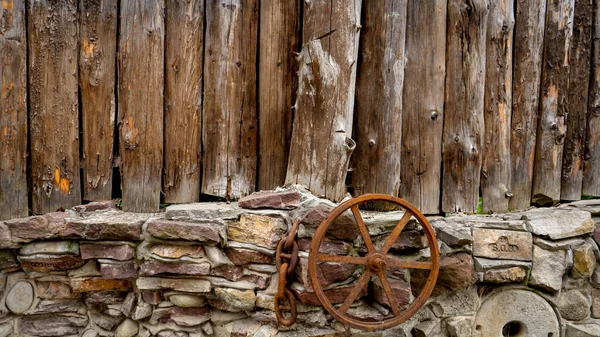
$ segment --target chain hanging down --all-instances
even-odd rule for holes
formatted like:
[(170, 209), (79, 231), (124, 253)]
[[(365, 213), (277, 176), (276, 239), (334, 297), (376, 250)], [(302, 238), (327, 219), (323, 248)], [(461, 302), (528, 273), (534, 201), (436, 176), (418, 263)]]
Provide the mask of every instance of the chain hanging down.
[[(277, 247), (276, 254), (276, 264), (279, 275), (278, 291), (275, 295), (274, 300), (274, 310), (279, 323), (285, 326), (291, 326), (296, 322), (297, 314), (297, 308), (296, 299), (291, 291), (288, 283), (288, 279), (292, 274), (298, 262), (298, 245), (295, 239), (296, 233), (299, 225), (299, 221), (295, 220), (288, 236), (280, 241)], [(289, 316), (287, 319), (284, 315), (284, 311), (289, 311)]]

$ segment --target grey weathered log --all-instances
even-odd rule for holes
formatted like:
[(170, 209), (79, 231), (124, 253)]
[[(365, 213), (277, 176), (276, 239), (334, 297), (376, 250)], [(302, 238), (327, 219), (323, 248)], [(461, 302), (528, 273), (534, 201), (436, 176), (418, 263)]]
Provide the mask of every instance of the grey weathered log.
[(27, 161), (27, 37), (25, 12), (26, 0), (15, 0), (8, 2), (10, 6), (1, 6), (0, 11), (0, 220), (23, 217), (28, 215), (27, 179), (26, 175)]
[(446, 70), (445, 111), (443, 133), (443, 161), (442, 206), (443, 212), (472, 212), (477, 211), (481, 170), (484, 132), (484, 91), (486, 56), (486, 39), (488, 12), (488, 0), (450, 0), (448, 4), (448, 18)]
[(303, 45), (300, 57), (299, 83), (289, 159), (285, 183), (294, 183), (306, 185), (315, 194), (337, 201), (341, 200), (347, 191), (345, 182), (350, 156), (355, 147), (355, 141), (351, 138), (355, 95), (356, 74), (360, 29), (361, 0), (354, 1), (350, 7), (346, 1), (338, 0), (317, 0), (304, 3), (303, 32)]
[(141, 212), (152, 212), (158, 210), (160, 201), (161, 179), (163, 160), (164, 48), (164, 0), (129, 0), (121, 2), (120, 15), (119, 64), (119, 83), (118, 87), (120, 147), (123, 205), (123, 210)]
[(565, 115), (566, 111), (569, 74), (569, 51), (571, 47), (573, 24), (574, 0), (549, 0), (547, 4), (546, 21), (546, 28), (544, 42), (544, 49), (539, 118), (536, 145), (532, 194), (532, 202), (541, 205), (546, 205), (558, 202), (560, 198), (561, 175), (564, 139), (566, 135)]
[(79, 140), (78, 65), (78, 15), (77, 10), (78, 4), (76, 0), (51, 1), (47, 0), (30, 0), (28, 10), (28, 22), (30, 117), (30, 136), (32, 212), (37, 213), (51, 212), (63, 208), (68, 208), (81, 203)]
[(181, 203), (198, 201), (200, 192), (200, 148), (202, 78), (203, 68), (203, 34), (204, 0), (166, 0), (165, 33), (165, 142), (163, 182), (164, 203)]
[(203, 125), (202, 132), (203, 156), (202, 160), (203, 168), (201, 192), (229, 199), (236, 199), (252, 193), (255, 189), (257, 158), (257, 123), (256, 66), (258, 31), (258, 0), (231, 1), (206, 1), (206, 18), (204, 80)]
[(582, 194), (593, 196), (600, 196), (600, 1), (594, 1), (593, 15), (592, 50), (590, 84), (588, 102), (589, 102), (588, 109), (587, 130), (584, 156), (583, 171)]

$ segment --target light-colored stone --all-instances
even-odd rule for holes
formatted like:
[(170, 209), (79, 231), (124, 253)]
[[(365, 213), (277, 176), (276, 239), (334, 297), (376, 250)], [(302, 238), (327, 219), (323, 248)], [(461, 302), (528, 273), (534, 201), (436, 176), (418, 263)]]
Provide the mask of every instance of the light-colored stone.
[(153, 306), (145, 302), (138, 302), (134, 309), (133, 310), (131, 316), (131, 318), (137, 321), (141, 320), (152, 315), (153, 311)]
[(527, 274), (527, 270), (521, 267), (513, 267), (505, 269), (496, 269), (488, 270), (483, 273), (483, 281), (490, 283), (508, 283), (521, 282), (526, 278)]
[(441, 295), (432, 300), (430, 304), (430, 307), (433, 313), (438, 317), (450, 317), (460, 315), (471, 315), (476, 312), (480, 305), (480, 300), (478, 295), (476, 286), (472, 286), (466, 289), (459, 290)]
[(168, 293), (164, 295), (170, 302), (177, 306), (182, 307), (198, 307), (203, 306), (206, 302), (206, 298), (199, 296), (186, 294), (174, 293), (168, 294)]
[(243, 210), (235, 203), (213, 202), (206, 202), (204, 203), (183, 204), (177, 205), (171, 205), (166, 208), (165, 217), (170, 220), (185, 221), (197, 222), (198, 221), (216, 219), (233, 220), (237, 220), (240, 214)]
[(576, 278), (587, 278), (592, 275), (597, 264), (592, 244), (586, 242), (574, 250), (573, 251), (573, 266), (571, 270), (571, 275)]
[(591, 303), (585, 295), (581, 291), (577, 290), (569, 290), (567, 291), (562, 291), (559, 297), (558, 302), (558, 308), (560, 313), (563, 318), (570, 320), (578, 321), (587, 318), (590, 314)]
[(497, 229), (501, 230), (522, 231), (527, 231), (527, 223), (523, 220), (505, 219), (493, 217), (484, 217), (470, 216), (466, 217), (462, 216), (462, 222), (465, 224), (474, 228)]
[(546, 290), (557, 291), (561, 289), (563, 275), (566, 271), (566, 252), (562, 250), (556, 251), (549, 251), (534, 245), (533, 254), (533, 264), (529, 281), (529, 284)]
[(473, 255), (479, 257), (484, 257), (498, 259), (502, 259), (532, 261), (532, 234), (525, 232), (475, 228), (472, 233), (473, 237)]
[(596, 337), (600, 336), (600, 324), (596, 323), (586, 323), (580, 324), (571, 322), (567, 322), (566, 327), (566, 332), (565, 337)]
[(573, 238), (558, 240), (550, 240), (535, 236), (534, 239), (534, 244), (544, 249), (554, 251), (558, 250), (562, 250), (575, 249), (582, 245), (586, 241), (584, 241), (579, 238)]
[(179, 259), (183, 257), (200, 258), (204, 257), (204, 251), (201, 245), (185, 245), (163, 244), (158, 244), (152, 246), (150, 250), (151, 253), (161, 257), (175, 259)]
[(591, 291), (591, 297), (592, 303), (591, 316), (594, 318), (600, 318), (600, 289), (596, 289), (594, 287)]
[(457, 316), (455, 317), (451, 317), (446, 320), (446, 327), (449, 337), (463, 337), (472, 336), (472, 332), (473, 318), (471, 317), (465, 317)]
[(473, 238), (471, 234), (464, 233), (449, 227), (439, 227), (435, 229), (437, 238), (452, 247), (457, 247), (469, 244), (473, 242)]
[(170, 289), (178, 291), (197, 293), (207, 293), (211, 291), (211, 284), (209, 281), (196, 279), (176, 279), (152, 277), (139, 277), (136, 281), (137, 288), (141, 290), (149, 290)]
[(209, 299), (210, 304), (218, 309), (232, 312), (241, 311), (248, 311), (254, 308), (256, 300), (256, 296), (253, 290), (241, 290), (226, 288), (215, 288), (215, 294), (217, 300)]
[(87, 263), (78, 256), (69, 254), (58, 255), (50, 254), (36, 254), (34, 255), (30, 255), (18, 256), (18, 259), (24, 271), (29, 272), (43, 272), (62, 271), (74, 269), (82, 266)]
[(591, 277), (590, 282), (592, 286), (596, 288), (600, 288), (600, 266), (597, 265)]
[(412, 332), (415, 337), (436, 337), (440, 335), (441, 325), (439, 321), (435, 320), (427, 320), (420, 323), (413, 328)]
[(62, 238), (74, 239), (97, 240), (125, 240), (139, 240), (142, 233), (142, 225), (147, 221), (150, 216), (149, 214), (123, 212), (110, 209), (90, 213), (85, 216), (74, 216), (72, 213), (66, 220), (65, 225), (60, 227), (57, 234)]
[(574, 207), (580, 209), (580, 210), (590, 212), (592, 216), (599, 216), (600, 214), (600, 199), (591, 199), (587, 200), (583, 200), (575, 201), (565, 205), (561, 205), (560, 207)]
[(224, 325), (233, 321), (240, 320), (248, 316), (243, 312), (229, 312), (218, 310), (213, 310), (211, 314), (211, 322), (212, 322), (216, 325)]
[(482, 272), (484, 271), (498, 269), (504, 269), (516, 267), (520, 267), (527, 270), (531, 269), (532, 265), (532, 262), (512, 260), (499, 260), (483, 258), (479, 257), (474, 257), (475, 270)]
[(117, 328), (115, 334), (116, 337), (131, 337), (135, 336), (138, 332), (139, 331), (139, 327), (138, 323), (130, 319), (125, 319)]
[(64, 255), (64, 254), (73, 255), (79, 255), (79, 243), (75, 241), (42, 241), (40, 242), (35, 242), (23, 245), (19, 251), (19, 255), (25, 256), (39, 254)]
[(32, 305), (34, 301), (35, 297), (34, 289), (33, 285), (29, 282), (25, 281), (19, 281), (10, 289), (6, 298), (5, 303), (7, 308), (13, 313), (17, 314), (21, 314), (27, 311)]
[(229, 265), (233, 264), (219, 247), (211, 246), (205, 246), (204, 249), (207, 257), (211, 263), (211, 264), (213, 268), (217, 268), (224, 265)]
[(271, 249), (275, 249), (277, 245), (287, 230), (287, 226), (284, 220), (279, 217), (274, 217), (252, 214), (242, 214), (239, 222), (233, 222), (228, 225), (227, 234), (229, 240), (248, 243)]
[(528, 225), (530, 232), (536, 235), (550, 238), (554, 240), (562, 239), (587, 234), (593, 232), (594, 228), (594, 223), (589, 212), (571, 208), (545, 208), (541, 209), (533, 209), (523, 212), (522, 214)]

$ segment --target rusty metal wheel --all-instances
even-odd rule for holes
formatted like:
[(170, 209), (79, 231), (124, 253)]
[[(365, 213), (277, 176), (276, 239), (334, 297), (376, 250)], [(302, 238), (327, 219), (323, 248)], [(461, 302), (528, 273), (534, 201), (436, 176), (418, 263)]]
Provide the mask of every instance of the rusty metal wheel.
[[(312, 239), (308, 261), (308, 269), (311, 282), (316, 295), (326, 310), (339, 321), (354, 328), (370, 331), (385, 329), (393, 327), (404, 322), (415, 314), (423, 305), (430, 296), (435, 285), (439, 271), (440, 258), (439, 251), (433, 228), (421, 212), (405, 200), (392, 196), (380, 194), (368, 194), (349, 200), (336, 207), (318, 227)], [(366, 248), (365, 256), (336, 255), (320, 253), (319, 249), (331, 224), (347, 210), (351, 210)], [(358, 279), (341, 306), (334, 306), (327, 297), (318, 279), (317, 266), (320, 263), (334, 262), (365, 266), (363, 274)], [(365, 203), (374, 201), (387, 202), (400, 206), (405, 212), (378, 250), (374, 245), (359, 209), (359, 205)], [(393, 316), (379, 321), (362, 320), (348, 314), (348, 310), (367, 286), (374, 275), (378, 277), (388, 300)], [(414, 269), (429, 270), (429, 275), (420, 293), (405, 310), (401, 311), (393, 294), (386, 273), (387, 269)], [(417, 261), (388, 256), (388, 252), (399, 237), (405, 227), (413, 216), (421, 226), (429, 243), (430, 251), (430, 261)]]

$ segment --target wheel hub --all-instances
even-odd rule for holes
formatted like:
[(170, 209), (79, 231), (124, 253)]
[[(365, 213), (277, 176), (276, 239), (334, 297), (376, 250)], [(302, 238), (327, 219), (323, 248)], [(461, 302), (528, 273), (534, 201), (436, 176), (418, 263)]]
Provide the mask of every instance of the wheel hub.
[(382, 254), (378, 253), (371, 253), (367, 258), (368, 266), (373, 273), (378, 273), (382, 271), (387, 267), (387, 263), (384, 256)]

